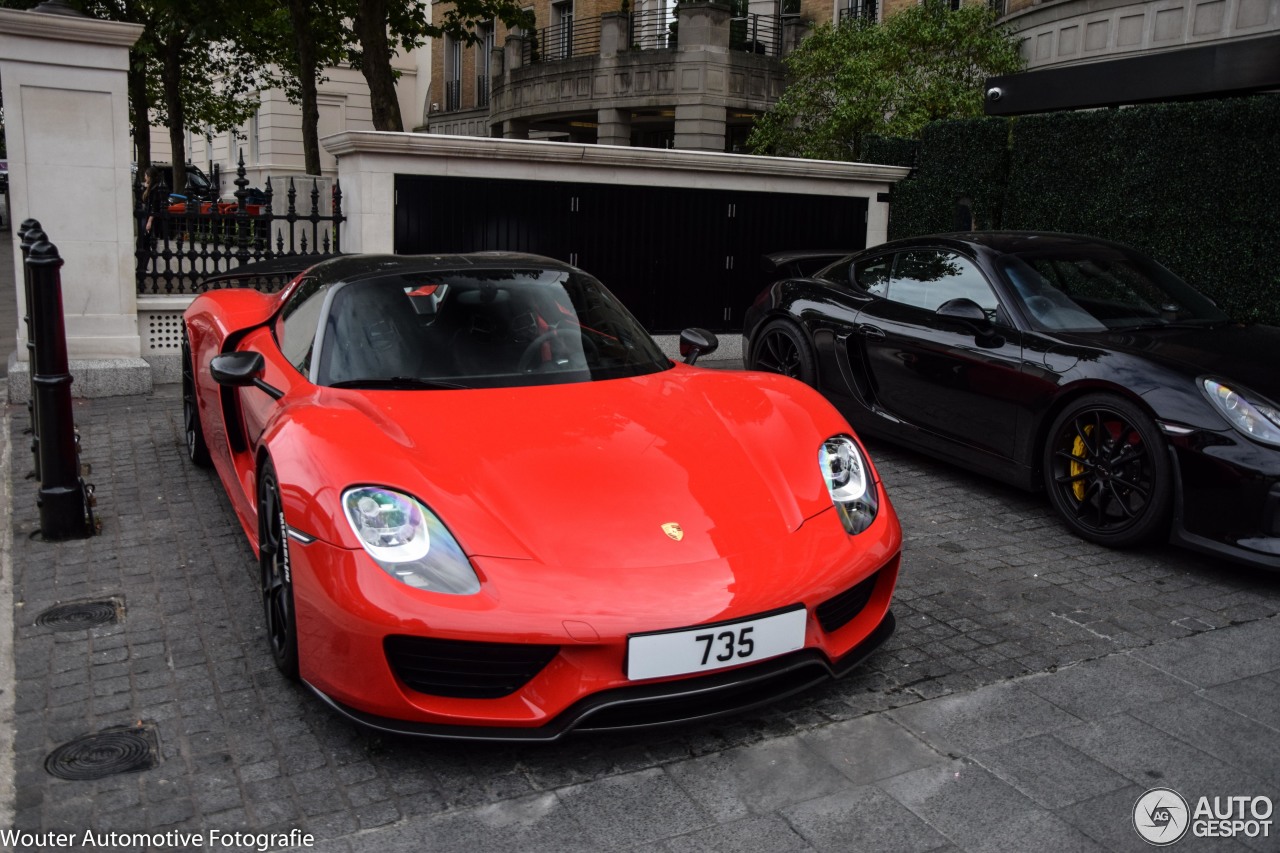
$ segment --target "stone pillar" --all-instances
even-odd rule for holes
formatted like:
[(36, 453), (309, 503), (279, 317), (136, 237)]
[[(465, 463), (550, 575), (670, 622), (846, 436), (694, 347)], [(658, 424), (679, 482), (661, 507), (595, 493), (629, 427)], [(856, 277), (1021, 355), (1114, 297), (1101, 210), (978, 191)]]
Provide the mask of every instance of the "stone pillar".
[(503, 47), (504, 59), (504, 71), (509, 72), (523, 66), (523, 54), (525, 37), (517, 32), (507, 36)]
[(709, 104), (676, 105), (675, 112), (675, 126), (674, 145), (677, 150), (694, 150), (716, 152), (724, 152), (726, 145), (725, 135), (726, 129), (727, 111), (725, 107)]
[(506, 139), (528, 139), (528, 122), (523, 120), (507, 120), (502, 123), (502, 137)]
[(781, 55), (785, 56), (793, 52), (810, 33), (812, 29), (812, 22), (797, 16), (783, 18)]
[(731, 15), (729, 7), (720, 3), (696, 0), (680, 4), (677, 8), (678, 36), (678, 51), (683, 52), (701, 50), (716, 53), (727, 53), (730, 39), (729, 22)]
[(606, 109), (597, 110), (598, 131), (597, 136), (597, 144), (605, 145), (631, 146), (631, 114), (629, 110)]
[(629, 26), (629, 17), (627, 13), (621, 12), (608, 12), (601, 15), (600, 56), (604, 58), (610, 58), (631, 48), (628, 42)]
[[(68, 350), (80, 395), (97, 396), (85, 388), (88, 371), (77, 360), (130, 362), (118, 366), (146, 370), (145, 390), (150, 390), (150, 373), (141, 357), (134, 273), (134, 230), (127, 80), (129, 50), (144, 30), (140, 25), (96, 20), (72, 12), (62, 4), (48, 2), (32, 12), (0, 9), (0, 69), (8, 148), (11, 211), (15, 222), (37, 219), (66, 262), (62, 272)], [(20, 316), (26, 312), (16, 228), (12, 229)], [(26, 364), (26, 328), (19, 322), (16, 360)], [(134, 393), (129, 387), (105, 393)]]

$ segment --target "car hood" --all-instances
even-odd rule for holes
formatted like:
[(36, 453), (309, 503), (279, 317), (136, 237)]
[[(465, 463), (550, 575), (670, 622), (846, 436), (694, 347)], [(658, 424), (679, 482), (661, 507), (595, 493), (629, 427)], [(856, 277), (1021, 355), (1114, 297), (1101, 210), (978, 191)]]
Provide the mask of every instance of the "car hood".
[[(832, 407), (806, 387), (783, 377), (677, 368), (637, 378), (525, 388), (405, 392), (323, 390), (329, 425), (349, 457), (352, 445), (362, 446), (358, 461), (333, 462), (330, 477), (347, 484), (376, 483), (409, 492), (425, 502), (451, 530), (471, 556), (522, 558), (565, 567), (623, 568), (700, 562), (768, 547), (832, 504), (818, 467), (819, 444), (827, 437), (850, 429)], [(350, 548), (358, 545), (341, 523), (336, 531)], [(663, 530), (677, 524), (684, 535), (678, 541)]]
[(1268, 397), (1274, 402), (1280, 402), (1280, 374), (1269, 363), (1270, 355), (1280, 350), (1280, 327), (1256, 324), (1232, 324), (1214, 328), (1174, 328), (1125, 333), (1108, 333), (1078, 336), (1080, 340), (1093, 346), (1154, 360), (1191, 377), (1210, 376), (1232, 380)]

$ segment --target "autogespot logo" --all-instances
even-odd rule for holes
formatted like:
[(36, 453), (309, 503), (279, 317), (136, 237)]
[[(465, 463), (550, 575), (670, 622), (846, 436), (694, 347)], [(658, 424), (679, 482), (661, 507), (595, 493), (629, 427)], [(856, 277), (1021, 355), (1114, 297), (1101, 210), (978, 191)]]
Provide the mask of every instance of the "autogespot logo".
[(1189, 815), (1187, 801), (1174, 790), (1167, 788), (1156, 788), (1146, 791), (1134, 804), (1133, 821), (1134, 828), (1145, 841), (1156, 846), (1165, 846), (1175, 843), (1183, 837), (1189, 827)]

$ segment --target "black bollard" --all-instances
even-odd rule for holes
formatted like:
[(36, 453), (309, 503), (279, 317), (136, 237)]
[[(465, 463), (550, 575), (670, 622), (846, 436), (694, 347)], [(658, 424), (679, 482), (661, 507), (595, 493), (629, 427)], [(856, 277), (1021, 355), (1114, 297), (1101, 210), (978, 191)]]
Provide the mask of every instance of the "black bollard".
[(69, 372), (60, 277), (63, 262), (55, 246), (45, 239), (31, 246), (26, 261), (32, 293), (31, 315), (37, 343), (32, 367), (37, 397), (36, 411), (39, 422), (41, 483), (38, 495), (42, 537), (46, 540), (83, 538), (92, 534), (92, 516), (84, 483), (80, 475), (80, 464), (73, 420), (71, 390), (72, 378)]
[(29, 396), (27, 407), (32, 438), (31, 447), (34, 463), (32, 477), (38, 481), (40, 477), (39, 436), (38, 419), (35, 408), (36, 402), (34, 355), (35, 347), (35, 332), (32, 317), (32, 304), (33, 298), (30, 271), (26, 264), (31, 246), (46, 238), (39, 222), (33, 219), (25, 219), (19, 227), (20, 246), (23, 259), (26, 338), (27, 359), (29, 378)]

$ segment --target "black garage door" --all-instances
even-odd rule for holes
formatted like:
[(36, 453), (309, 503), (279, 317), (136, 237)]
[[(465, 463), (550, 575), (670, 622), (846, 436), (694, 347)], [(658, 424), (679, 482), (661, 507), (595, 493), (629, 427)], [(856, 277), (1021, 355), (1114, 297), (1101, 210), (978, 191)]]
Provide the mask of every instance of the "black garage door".
[(766, 253), (794, 249), (859, 249), (865, 247), (867, 199), (770, 193), (397, 175), (394, 250), (400, 254), (502, 250), (532, 252), (572, 263), (601, 279), (653, 333), (670, 333), (694, 325), (721, 331), (740, 331), (744, 311), (768, 280), (759, 260)]

